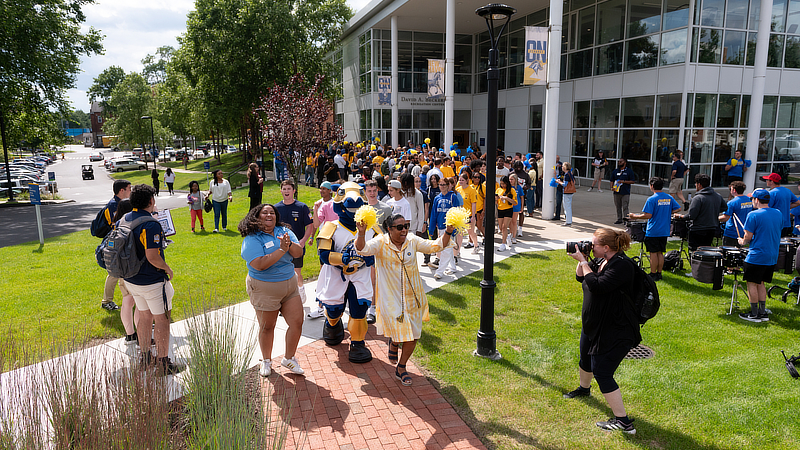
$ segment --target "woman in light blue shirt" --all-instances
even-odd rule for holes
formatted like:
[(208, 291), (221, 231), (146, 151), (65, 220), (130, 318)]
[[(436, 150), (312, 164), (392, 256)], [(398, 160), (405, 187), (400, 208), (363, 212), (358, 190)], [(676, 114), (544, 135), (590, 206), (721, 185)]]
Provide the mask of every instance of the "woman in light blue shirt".
[(265, 378), (271, 373), (271, 355), (275, 325), (280, 312), (287, 324), (285, 353), (281, 365), (301, 376), (304, 372), (295, 358), (295, 353), (302, 331), (304, 312), (297, 285), (293, 259), (302, 256), (303, 250), (289, 226), (281, 222), (278, 211), (271, 204), (263, 204), (251, 210), (239, 224), (238, 230), (244, 238), (241, 249), (241, 256), (246, 261), (248, 270), (246, 285), (248, 295), (255, 310), (259, 325), (258, 341), (262, 354), (262, 365), (259, 372)]

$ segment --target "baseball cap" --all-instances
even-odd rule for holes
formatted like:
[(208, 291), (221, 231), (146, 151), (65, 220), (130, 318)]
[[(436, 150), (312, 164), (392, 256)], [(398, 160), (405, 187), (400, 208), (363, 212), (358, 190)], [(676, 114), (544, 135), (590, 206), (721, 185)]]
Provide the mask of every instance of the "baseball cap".
[(397, 189), (402, 189), (402, 185), (401, 182), (395, 179), (389, 182), (389, 186), (394, 188)]
[[(769, 192), (765, 189), (757, 189), (752, 192), (751, 197), (763, 202), (768, 202), (770, 198), (770, 196)], [(776, 174), (770, 174), (773, 175), (778, 175)]]
[(774, 182), (780, 184), (782, 179), (780, 175), (776, 173), (769, 173), (771, 174), (762, 177), (763, 180), (769, 180)]
[(327, 181), (324, 181), (324, 182), (320, 184), (320, 188), (332, 189), (332, 185), (331, 182)]

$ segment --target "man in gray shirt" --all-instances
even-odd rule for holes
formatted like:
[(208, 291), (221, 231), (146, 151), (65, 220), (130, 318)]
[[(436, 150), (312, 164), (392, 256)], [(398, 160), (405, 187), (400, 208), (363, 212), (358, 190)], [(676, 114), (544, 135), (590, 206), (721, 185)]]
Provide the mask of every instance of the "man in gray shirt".
[[(376, 209), (377, 213), (377, 222), (384, 233), (388, 232), (383, 227), (383, 221), (392, 215), (392, 207), (378, 199), (378, 188), (377, 183), (373, 180), (367, 180), (365, 183), (365, 192), (368, 200), (368, 204)], [(366, 318), (368, 324), (374, 324), (376, 319), (375, 302), (373, 301), (367, 312)], [(372, 277), (373, 285), (375, 282), (375, 266), (372, 266)]]

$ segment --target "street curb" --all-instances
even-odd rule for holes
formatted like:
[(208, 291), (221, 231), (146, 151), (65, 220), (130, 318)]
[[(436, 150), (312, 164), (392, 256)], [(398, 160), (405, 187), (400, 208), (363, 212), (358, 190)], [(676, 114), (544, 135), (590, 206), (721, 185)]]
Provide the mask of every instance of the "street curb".
[[(6, 201), (4, 202), (0, 202), (0, 208), (20, 207), (33, 206), (30, 201), (26, 201), (10, 202)], [(67, 199), (63, 200), (41, 200), (42, 205), (56, 205), (68, 203), (73, 203), (76, 201), (71, 199)]]

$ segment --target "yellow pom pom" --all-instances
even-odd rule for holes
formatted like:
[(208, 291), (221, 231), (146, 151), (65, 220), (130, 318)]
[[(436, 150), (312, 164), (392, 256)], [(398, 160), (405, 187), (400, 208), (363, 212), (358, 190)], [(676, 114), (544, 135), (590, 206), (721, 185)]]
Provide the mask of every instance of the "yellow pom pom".
[(376, 145), (372, 144), (374, 145), (371, 145), (370, 150), (376, 150), (377, 146), (376, 148)]
[(458, 142), (453, 142), (453, 145), (458, 145)]
[(375, 138), (375, 142), (376, 142), (380, 143), (380, 139), (381, 138), (377, 137)]
[(355, 215), (355, 219), (356, 223), (364, 222), (367, 228), (368, 229), (372, 228), (377, 222), (377, 212), (375, 208), (369, 205), (363, 205), (356, 211)]
[(431, 141), (430, 138), (425, 138), (424, 142), (427, 144), (430, 144)]
[(446, 226), (452, 226), (457, 229), (461, 233), (465, 233), (469, 225), (471, 214), (471, 212), (462, 207), (455, 207), (448, 210), (446, 214), (445, 223)]
[(735, 159), (731, 159), (731, 166), (736, 166), (738, 165), (738, 161)]
[(348, 145), (348, 141), (344, 141), (343, 144), (344, 145)]

